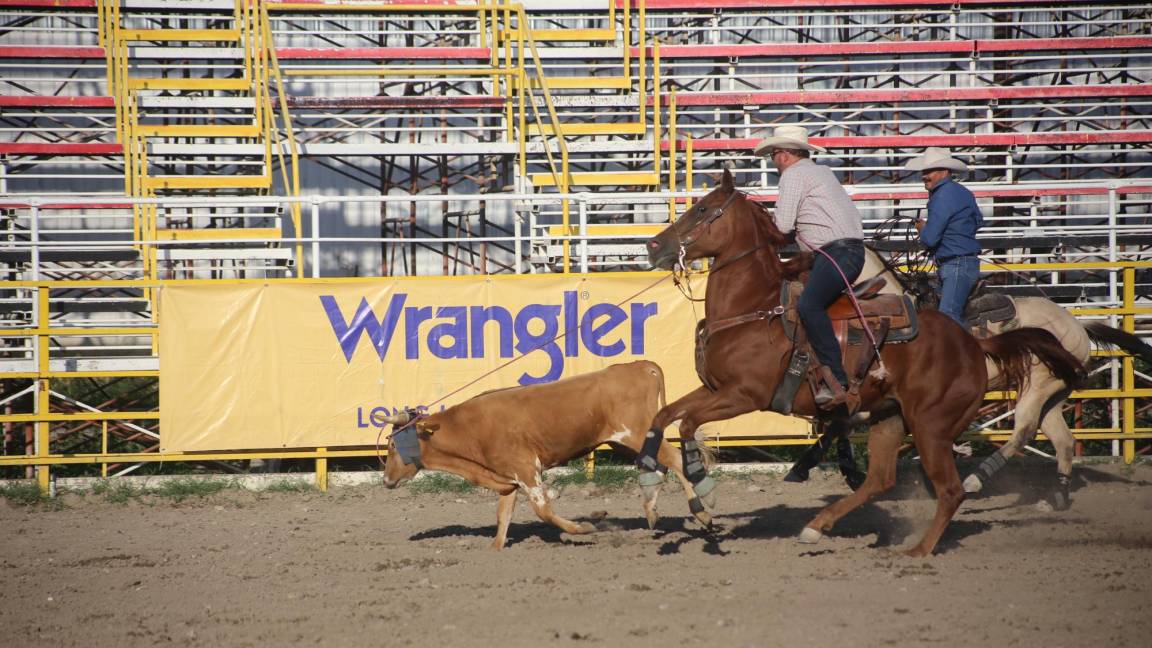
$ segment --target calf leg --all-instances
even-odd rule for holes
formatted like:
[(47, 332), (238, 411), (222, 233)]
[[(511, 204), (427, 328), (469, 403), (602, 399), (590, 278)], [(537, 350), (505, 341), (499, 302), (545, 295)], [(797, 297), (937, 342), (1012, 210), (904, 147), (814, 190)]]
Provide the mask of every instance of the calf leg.
[(497, 506), (497, 531), (495, 539), (491, 545), (491, 549), (496, 550), (502, 549), (506, 545), (507, 533), (514, 509), (518, 493), (518, 489), (514, 489), (508, 493), (500, 495)]
[(541, 473), (537, 472), (533, 475), (531, 483), (518, 484), (523, 489), (532, 507), (540, 519), (553, 525), (570, 534), (585, 534), (595, 532), (597, 528), (589, 522), (577, 523), (560, 516), (553, 511), (551, 499), (548, 493), (548, 489), (543, 485)]
[(661, 462), (668, 466), (675, 476), (681, 485), (687, 497), (691, 498), (694, 495), (692, 487), (692, 483), (685, 474), (681, 457), (674, 447), (670, 443), (664, 442), (661, 446), (658, 457)]

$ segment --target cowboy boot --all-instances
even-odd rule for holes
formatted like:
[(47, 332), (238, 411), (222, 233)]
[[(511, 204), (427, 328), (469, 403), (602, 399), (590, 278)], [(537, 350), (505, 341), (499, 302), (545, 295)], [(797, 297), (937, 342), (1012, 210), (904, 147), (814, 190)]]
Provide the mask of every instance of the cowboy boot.
[(848, 408), (846, 418), (852, 415), (860, 408), (860, 397), (857, 391), (841, 384), (826, 367), (821, 367), (821, 373), (823, 385), (814, 393), (814, 401), (820, 410), (831, 411), (841, 406)]
[(820, 379), (821, 385), (818, 390), (814, 393), (814, 400), (817, 406), (822, 409), (829, 410), (842, 403), (846, 400), (846, 389), (835, 376), (832, 371), (825, 365), (821, 365), (818, 372)]

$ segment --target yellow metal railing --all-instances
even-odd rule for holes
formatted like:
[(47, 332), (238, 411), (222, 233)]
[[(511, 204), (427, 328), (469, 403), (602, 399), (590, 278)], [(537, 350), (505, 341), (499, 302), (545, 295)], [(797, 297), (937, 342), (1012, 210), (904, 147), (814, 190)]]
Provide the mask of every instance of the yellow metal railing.
[[(32, 327), (5, 330), (5, 336), (33, 338), (34, 371), (4, 374), (3, 379), (35, 379), (35, 413), (0, 414), (0, 423), (34, 426), (35, 446), (32, 455), (0, 457), (0, 466), (37, 466), (41, 488), (48, 489), (48, 466), (67, 464), (109, 464), (130, 462), (232, 460), (263, 458), (304, 458), (317, 460), (317, 478), (322, 480), (328, 458), (374, 456), (376, 449), (337, 450), (321, 448), (299, 450), (205, 453), (109, 453), (107, 441), (108, 421), (157, 420), (160, 412), (52, 412), (48, 384), (52, 379), (115, 376), (156, 377), (159, 371), (51, 371), (52, 340), (71, 336), (146, 335), (155, 340), (157, 328), (117, 327), (74, 328), (56, 325), (50, 320), (49, 291), (54, 288), (92, 286), (92, 282), (10, 281), (12, 287), (36, 291), (36, 318)], [(496, 3), (466, 6), (400, 5), (323, 5), (323, 10), (436, 11), (475, 12), (480, 29), (480, 42), (491, 49), (488, 65), (476, 67), (475, 76), (492, 79), (491, 94), (507, 98), (503, 109), (509, 123), (518, 125), (506, 137), (519, 137), (521, 171), (526, 171), (525, 143), (529, 116), (555, 138), (560, 159), (551, 158), (552, 146), (545, 146), (557, 186), (566, 194), (571, 186), (568, 148), (534, 36), (521, 5)], [(276, 59), (266, 3), (237, 0), (236, 26), (244, 45), (245, 79), (252, 81), (258, 123), (267, 135), (263, 140), (269, 176), (273, 154), (283, 155), (286, 143), (289, 158), (280, 160), (281, 181), (297, 196), (299, 180), (298, 154), (282, 78), (297, 71), (282, 72)], [(122, 32), (119, 0), (99, 0), (101, 42), (105, 46), (111, 92), (116, 99), (117, 137), (125, 146), (125, 193), (130, 196), (153, 197), (156, 191), (147, 183), (149, 156), (138, 124), (137, 96), (130, 84), (128, 35)], [(1119, 389), (1081, 390), (1071, 398), (1119, 399), (1121, 410), (1118, 429), (1076, 430), (1077, 439), (1120, 439), (1126, 462), (1134, 459), (1136, 440), (1152, 438), (1152, 428), (1137, 426), (1135, 399), (1152, 397), (1152, 389), (1137, 387), (1132, 357), (1122, 356)], [(668, 94), (667, 135), (661, 134), (660, 43), (652, 44), (654, 157), (660, 169), (663, 137), (668, 141), (668, 188), (675, 191), (677, 149), (684, 151), (685, 189), (693, 188), (692, 140), (676, 141), (676, 94)], [(1119, 315), (1124, 330), (1134, 332), (1136, 315), (1152, 315), (1152, 309), (1135, 307), (1135, 270), (1152, 267), (1152, 263), (1119, 262), (1112, 264), (1023, 264), (1010, 268), (1025, 271), (1052, 269), (1114, 269), (1123, 273), (1122, 308), (1076, 310), (1077, 315)], [(145, 280), (117, 282), (117, 286), (142, 288), (150, 296), (157, 287), (181, 282), (159, 281), (155, 273), (156, 205), (133, 201), (134, 235), (148, 263)], [(98, 422), (101, 428), (101, 452), (65, 455), (52, 449), (51, 424)], [(639, 78), (641, 119), (647, 112), (647, 46), (644, 34), (644, 4), (639, 3)], [(724, 438), (715, 445), (791, 445), (808, 443), (807, 438), (785, 437)], [(386, 70), (389, 75), (459, 74), (459, 69), (425, 67)], [(276, 124), (270, 88), (273, 80), (279, 89), (276, 99), (286, 135), (283, 139)], [(624, 75), (632, 79), (629, 36), (625, 38)], [(301, 232), (299, 201), (290, 201), (296, 233)], [(975, 438), (1003, 441), (1007, 434), (996, 431), (977, 434)], [(564, 200), (564, 232), (570, 232), (568, 200)], [(631, 23), (627, 1), (622, 19), (628, 35)], [(544, 100), (545, 114), (539, 114), (535, 92)], [(296, 241), (296, 254), (301, 271), (302, 242)], [(310, 3), (298, 6), (313, 12), (319, 7)], [(675, 199), (669, 199), (670, 217), (675, 214)], [(568, 271), (568, 249), (565, 243), (565, 267)], [(281, 4), (276, 10), (292, 9), (292, 5)]]
[[(376, 456), (376, 448), (267, 450), (203, 453), (108, 452), (106, 423), (114, 421), (154, 421), (160, 418), (159, 411), (118, 411), (52, 412), (47, 381), (62, 378), (117, 376), (157, 377), (159, 371), (52, 371), (49, 364), (52, 340), (71, 336), (134, 335), (156, 336), (157, 327), (79, 327), (56, 324), (49, 319), (49, 290), (92, 286), (92, 281), (71, 280), (67, 281), (9, 281), (11, 289), (31, 289), (37, 292), (37, 318), (32, 327), (4, 330), (5, 337), (35, 337), (36, 370), (25, 373), (5, 373), (3, 379), (33, 379), (37, 381), (35, 411), (31, 413), (0, 414), (0, 425), (34, 425), (33, 454), (0, 456), (0, 466), (36, 466), (40, 486), (47, 491), (50, 466), (68, 464), (118, 464), (122, 463), (297, 458), (318, 460), (318, 480), (324, 472), (319, 463), (335, 458)], [(1115, 440), (1121, 442), (1123, 460), (1134, 461), (1137, 440), (1152, 439), (1152, 427), (1137, 425), (1136, 400), (1152, 398), (1152, 387), (1137, 387), (1132, 357), (1119, 352), (1097, 351), (1095, 357), (1119, 357), (1122, 364), (1119, 388), (1077, 390), (1069, 398), (1083, 400), (1118, 400), (1122, 408), (1117, 428), (1073, 429), (1076, 440)], [(1125, 331), (1135, 332), (1135, 316), (1152, 316), (1152, 307), (1137, 306), (1135, 290), (1136, 271), (1152, 268), (1151, 261), (1059, 263), (1060, 270), (1113, 270), (1121, 273), (1123, 286), (1121, 307), (1072, 309), (1073, 314), (1095, 316), (1102, 314), (1121, 317)], [(101, 424), (101, 452), (64, 454), (51, 447), (51, 424)], [(708, 440), (709, 445), (730, 446), (806, 445), (812, 441), (806, 436), (758, 436), (753, 434)], [(116, 286), (130, 288), (157, 288), (170, 285), (212, 284), (236, 284), (293, 282), (297, 279), (260, 279), (256, 280), (135, 280), (117, 281)], [(986, 430), (967, 434), (964, 438), (991, 441), (1005, 441), (1010, 431)], [(990, 401), (1015, 397), (1012, 392), (988, 393)], [(1014, 264), (1011, 269), (1023, 270), (1036, 269), (1035, 264)], [(357, 278), (324, 280), (328, 282), (363, 281)]]

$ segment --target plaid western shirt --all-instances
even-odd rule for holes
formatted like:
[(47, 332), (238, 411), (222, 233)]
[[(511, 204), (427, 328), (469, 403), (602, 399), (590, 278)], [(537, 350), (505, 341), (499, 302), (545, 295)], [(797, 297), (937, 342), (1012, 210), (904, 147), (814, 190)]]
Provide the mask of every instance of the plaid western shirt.
[(784, 171), (781, 176), (775, 212), (775, 221), (780, 230), (786, 234), (795, 230), (806, 247), (817, 248), (838, 239), (863, 239), (862, 217), (849, 196), (828, 167), (817, 165), (809, 159), (801, 159)]

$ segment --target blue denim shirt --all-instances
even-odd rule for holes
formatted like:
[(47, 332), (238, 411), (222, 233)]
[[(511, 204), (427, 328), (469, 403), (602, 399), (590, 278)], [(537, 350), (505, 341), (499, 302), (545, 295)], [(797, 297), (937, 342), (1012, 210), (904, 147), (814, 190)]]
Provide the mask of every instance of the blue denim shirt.
[(984, 223), (983, 218), (972, 192), (948, 177), (931, 190), (927, 208), (927, 220), (919, 236), (920, 240), (937, 260), (972, 254), (979, 254), (981, 248), (975, 237), (975, 233)]

